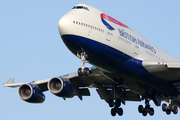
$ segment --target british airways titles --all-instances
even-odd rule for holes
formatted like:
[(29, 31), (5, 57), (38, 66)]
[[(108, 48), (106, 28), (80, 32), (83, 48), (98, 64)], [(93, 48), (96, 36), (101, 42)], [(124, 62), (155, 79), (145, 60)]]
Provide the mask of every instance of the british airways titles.
[(132, 42), (137, 44), (141, 46), (142, 47), (143, 47), (148, 50), (154, 53), (155, 55), (156, 53), (156, 51), (153, 46), (152, 46), (148, 44), (147, 44), (141, 40), (137, 39), (133, 36), (126, 32), (124, 31), (126, 30), (120, 29), (122, 30), (118, 29), (119, 31), (120, 36), (121, 36)]

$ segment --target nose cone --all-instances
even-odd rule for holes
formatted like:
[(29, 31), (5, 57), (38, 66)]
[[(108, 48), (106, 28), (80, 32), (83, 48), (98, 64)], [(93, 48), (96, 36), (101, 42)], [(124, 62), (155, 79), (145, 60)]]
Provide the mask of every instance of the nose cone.
[(73, 22), (71, 19), (70, 15), (68, 14), (65, 15), (59, 20), (58, 25), (59, 32), (61, 36), (67, 34), (69, 34), (71, 27), (71, 26)]

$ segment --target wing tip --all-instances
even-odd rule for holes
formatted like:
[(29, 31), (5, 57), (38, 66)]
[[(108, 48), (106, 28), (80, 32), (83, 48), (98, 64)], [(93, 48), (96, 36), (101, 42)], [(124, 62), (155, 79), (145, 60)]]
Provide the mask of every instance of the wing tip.
[(5, 87), (9, 84), (10, 84), (14, 83), (14, 78), (10, 78), (5, 84), (2, 85)]
[(14, 78), (10, 78), (6, 83), (7, 84), (15, 83), (14, 82)]

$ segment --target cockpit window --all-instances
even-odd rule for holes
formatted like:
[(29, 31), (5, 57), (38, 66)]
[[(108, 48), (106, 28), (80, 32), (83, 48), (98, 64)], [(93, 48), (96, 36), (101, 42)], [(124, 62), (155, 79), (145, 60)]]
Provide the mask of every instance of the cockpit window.
[(77, 7), (75, 6), (71, 9), (75, 9)]
[(90, 10), (86, 7), (84, 7), (84, 9), (89, 11)]
[(86, 7), (82, 6), (76, 6), (71, 9), (84, 9), (89, 11), (90, 10)]
[(83, 9), (85, 7), (81, 6), (77, 6), (76, 9)]

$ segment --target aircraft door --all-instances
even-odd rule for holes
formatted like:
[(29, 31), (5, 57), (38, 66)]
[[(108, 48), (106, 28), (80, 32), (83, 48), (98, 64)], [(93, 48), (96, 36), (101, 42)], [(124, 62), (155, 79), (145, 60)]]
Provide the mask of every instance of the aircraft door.
[(134, 56), (135, 58), (139, 57), (140, 53), (139, 46), (137, 45), (135, 45), (134, 52)]
[(112, 38), (112, 34), (108, 29), (106, 37), (106, 44), (109, 45), (110, 45), (110, 43)]

